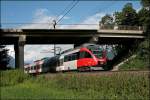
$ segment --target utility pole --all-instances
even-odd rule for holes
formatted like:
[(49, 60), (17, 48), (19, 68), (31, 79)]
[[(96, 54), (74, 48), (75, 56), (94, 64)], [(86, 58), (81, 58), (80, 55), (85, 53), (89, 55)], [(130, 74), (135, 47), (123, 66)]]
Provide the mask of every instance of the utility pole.
[(56, 27), (56, 23), (57, 25), (56, 20), (53, 20), (53, 27), (55, 30)]

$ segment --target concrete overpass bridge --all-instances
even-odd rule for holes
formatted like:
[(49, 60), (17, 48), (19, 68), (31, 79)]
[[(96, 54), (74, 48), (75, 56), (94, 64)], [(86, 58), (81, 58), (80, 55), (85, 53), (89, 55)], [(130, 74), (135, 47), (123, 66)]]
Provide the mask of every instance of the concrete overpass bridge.
[(1, 33), (0, 34), (0, 44), (3, 45), (14, 44), (15, 56), (16, 60), (16, 67), (18, 67), (23, 68), (24, 64), (24, 45), (27, 44), (71, 44), (80, 45), (84, 43), (89, 43), (108, 44), (124, 44), (126, 45), (131, 44), (135, 41), (144, 39), (144, 37), (143, 30), (140, 28), (139, 27), (135, 29), (123, 29), (105, 28), (101, 27), (100, 29), (0, 29)]

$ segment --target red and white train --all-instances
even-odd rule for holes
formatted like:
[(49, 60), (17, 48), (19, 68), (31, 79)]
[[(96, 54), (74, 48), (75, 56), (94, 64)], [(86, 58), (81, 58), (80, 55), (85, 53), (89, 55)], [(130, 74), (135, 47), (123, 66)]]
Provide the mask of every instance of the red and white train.
[(48, 67), (44, 67), (44, 62), (45, 64), (48, 59), (49, 58), (42, 58), (44, 59), (34, 61), (32, 64), (26, 64), (24, 67), (24, 71), (25, 73), (29, 73), (33, 74), (36, 73), (39, 74), (37, 73), (47, 72), (49, 68)]
[(105, 65), (107, 61), (106, 58), (106, 53), (102, 48), (101, 49), (99, 45), (87, 45), (89, 46), (85, 46), (74, 49), (66, 52), (62, 54), (61, 55), (59, 59), (59, 66), (56, 67), (56, 71), (61, 71), (76, 70), (83, 71), (88, 70), (92, 70), (94, 68), (99, 68), (104, 66), (102, 65)]
[[(69, 71), (73, 70), (84, 71), (102, 68), (106, 65), (107, 61), (106, 55), (106, 51), (102, 49), (99, 45), (94, 45), (90, 44), (92, 45), (87, 45), (80, 47), (75, 48), (75, 49), (65, 51), (59, 55), (54, 57), (49, 58), (36, 61), (34, 65), (28, 65), (28, 67), (36, 67), (34, 68), (36, 71), (28, 71), (29, 73), (33, 72), (31, 73), (37, 72), (37, 68), (39, 73), (44, 72), (55, 71), (53, 72), (65, 71)], [(27, 67), (26, 68), (27, 70)]]

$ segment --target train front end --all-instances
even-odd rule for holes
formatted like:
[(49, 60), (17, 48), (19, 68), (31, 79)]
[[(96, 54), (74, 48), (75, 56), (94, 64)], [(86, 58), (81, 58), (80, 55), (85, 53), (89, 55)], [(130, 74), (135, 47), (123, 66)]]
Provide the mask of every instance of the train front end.
[(106, 65), (107, 61), (106, 56), (106, 51), (98, 45), (91, 45), (86, 47), (90, 50), (93, 57), (93, 60), (94, 58), (97, 63), (95, 66), (96, 67), (104, 67), (102, 66)]

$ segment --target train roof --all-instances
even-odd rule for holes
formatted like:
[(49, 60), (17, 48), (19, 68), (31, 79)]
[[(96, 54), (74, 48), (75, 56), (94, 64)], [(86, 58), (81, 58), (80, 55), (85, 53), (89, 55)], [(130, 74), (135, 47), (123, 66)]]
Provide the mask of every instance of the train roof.
[(84, 47), (93, 46), (100, 46), (98, 44), (88, 43), (84, 44), (80, 47)]
[(100, 45), (95, 44), (91, 43), (88, 43), (84, 44), (73, 49), (72, 47), (72, 49), (68, 49), (62, 52), (61, 55), (64, 55), (69, 54), (74, 52), (78, 52), (80, 48), (87, 48), (88, 46), (88, 48), (92, 47), (93, 49), (93, 46), (98, 47), (100, 47)]
[(40, 60), (50, 59), (50, 57), (45, 57)]
[(73, 50), (73, 48), (69, 49), (68, 49), (61, 52), (61, 54), (64, 54), (65, 53)]

